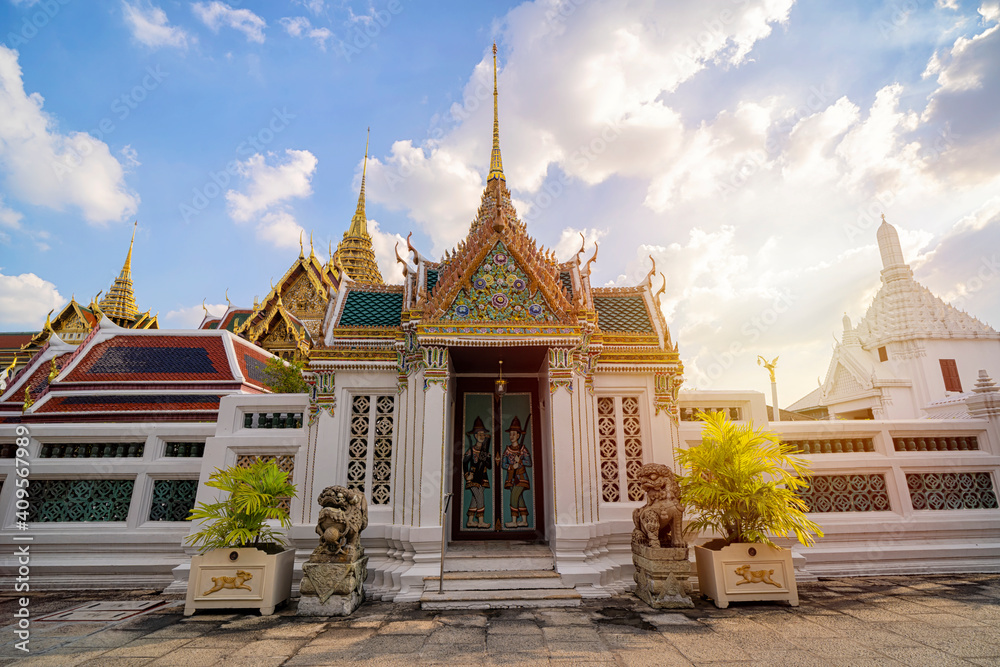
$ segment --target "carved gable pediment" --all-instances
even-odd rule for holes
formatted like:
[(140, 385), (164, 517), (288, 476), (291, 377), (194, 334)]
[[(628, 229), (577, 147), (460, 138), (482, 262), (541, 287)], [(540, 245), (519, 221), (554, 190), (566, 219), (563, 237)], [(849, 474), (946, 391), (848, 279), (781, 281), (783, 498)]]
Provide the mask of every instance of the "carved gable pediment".
[(440, 319), (444, 321), (467, 321), (556, 323), (561, 319), (547, 302), (535, 278), (526, 272), (502, 240), (498, 240), (469, 274), (452, 302)]

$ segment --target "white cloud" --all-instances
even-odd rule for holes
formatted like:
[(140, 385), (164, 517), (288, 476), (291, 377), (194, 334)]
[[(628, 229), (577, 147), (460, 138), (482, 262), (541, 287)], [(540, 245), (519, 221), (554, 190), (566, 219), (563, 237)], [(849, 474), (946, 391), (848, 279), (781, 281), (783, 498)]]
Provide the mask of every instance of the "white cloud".
[(228, 308), (228, 304), (206, 304), (204, 309), (201, 303), (197, 305), (168, 311), (161, 319), (161, 327), (167, 329), (192, 329), (196, 327), (203, 321), (206, 307), (210, 314), (217, 317), (222, 315)]
[(988, 2), (984, 2), (977, 11), (983, 18), (984, 22), (995, 22), (1000, 21), (1000, 2), (992, 1)]
[(138, 0), (134, 3), (123, 0), (122, 5), (124, 17), (135, 40), (151, 48), (158, 48), (164, 46), (170, 46), (183, 49), (187, 48), (190, 37), (182, 28), (170, 25), (166, 14), (163, 9), (152, 4), (147, 0)]
[[(269, 165), (264, 155), (256, 154), (239, 164), (239, 173), (246, 183), (242, 191), (230, 190), (226, 192), (227, 208), (231, 218), (238, 222), (257, 221), (257, 237), (281, 247), (295, 247), (302, 229), (286, 206), (290, 200), (312, 195), (311, 180), (318, 161), (312, 153), (306, 150), (287, 150), (285, 152), (285, 162), (275, 161), (274, 165)], [(269, 152), (268, 157), (276, 157)]]
[(589, 260), (595, 250), (595, 244), (610, 233), (608, 229), (596, 229), (586, 228), (581, 230), (568, 227), (562, 230), (559, 240), (552, 249), (559, 261), (563, 262), (567, 261), (577, 254), (583, 245), (584, 251), (583, 261)]
[(9, 276), (0, 273), (0, 326), (9, 329), (14, 327), (32, 329), (40, 329), (49, 310), (58, 310), (66, 303), (66, 299), (60, 295), (55, 285), (31, 273)]
[(396, 245), (399, 244), (399, 255), (405, 258), (407, 254), (406, 239), (398, 234), (382, 232), (377, 220), (369, 219), (367, 223), (367, 228), (372, 240), (373, 249), (380, 272), (385, 282), (391, 284), (401, 284), (403, 279), (401, 266), (396, 259)]
[(314, 40), (319, 48), (326, 52), (326, 40), (332, 37), (332, 32), (326, 28), (314, 28), (307, 17), (283, 17), (279, 21), (289, 35), (298, 38), (303, 38), (307, 37)]
[[(289, 199), (306, 197), (312, 193), (311, 180), (318, 161), (312, 153), (306, 150), (295, 150), (289, 149), (285, 151), (286, 162), (268, 165), (264, 156), (258, 153), (239, 163), (239, 174), (248, 181), (243, 193), (232, 189), (226, 193), (229, 212), (234, 220), (242, 222), (248, 221), (264, 210)], [(275, 156), (270, 152), (269, 157)]]
[(126, 186), (122, 166), (111, 153), (107, 144), (83, 132), (59, 133), (56, 121), (43, 111), (44, 100), (39, 93), (26, 94), (16, 51), (0, 45), (0, 168), (5, 173), (8, 188), (23, 201), (60, 210), (69, 205), (78, 207), (89, 222), (98, 223), (119, 220), (134, 214), (140, 198)]
[(262, 18), (248, 9), (236, 9), (225, 3), (215, 0), (210, 3), (200, 2), (192, 4), (192, 8), (197, 17), (214, 32), (218, 33), (221, 26), (226, 26), (244, 33), (248, 41), (259, 43), (263, 43), (265, 39), (264, 30), (266, 23)]
[(9, 208), (4, 203), (4, 197), (0, 194), (0, 226), (10, 229), (17, 230), (21, 229), (20, 221), (22, 220), (23, 216), (22, 214)]
[(293, 248), (297, 246), (304, 232), (303, 228), (298, 224), (294, 216), (289, 211), (281, 209), (262, 214), (258, 222), (257, 229), (257, 237), (278, 247), (285, 248)]
[(138, 152), (130, 145), (125, 145), (119, 152), (126, 164), (130, 167), (140, 166), (142, 164), (138, 159)]
[(319, 15), (325, 10), (325, 4), (324, 0), (293, 0), (293, 4), (305, 7), (309, 11), (315, 15)]

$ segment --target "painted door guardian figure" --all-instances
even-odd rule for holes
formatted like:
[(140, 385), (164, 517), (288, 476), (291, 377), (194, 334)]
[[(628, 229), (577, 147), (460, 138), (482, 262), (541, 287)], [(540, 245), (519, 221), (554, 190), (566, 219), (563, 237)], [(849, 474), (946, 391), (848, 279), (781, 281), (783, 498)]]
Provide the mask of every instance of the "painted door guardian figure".
[(465, 488), (471, 492), (471, 499), (467, 514), (467, 528), (489, 528), (492, 524), (485, 521), (485, 505), (484, 490), (489, 488), (489, 471), (492, 461), (490, 435), (480, 417), (476, 417), (472, 430), (467, 434), (473, 437), (473, 442), (463, 458), (462, 466), (465, 482)]
[(501, 463), (502, 469), (506, 471), (505, 489), (509, 490), (509, 500), (511, 520), (505, 523), (506, 528), (528, 527), (528, 517), (529, 511), (523, 495), (526, 490), (530, 489), (530, 479), (526, 469), (532, 466), (530, 451), (522, 444), (525, 431), (521, 426), (519, 418), (515, 415), (507, 431), (510, 443), (504, 451)]

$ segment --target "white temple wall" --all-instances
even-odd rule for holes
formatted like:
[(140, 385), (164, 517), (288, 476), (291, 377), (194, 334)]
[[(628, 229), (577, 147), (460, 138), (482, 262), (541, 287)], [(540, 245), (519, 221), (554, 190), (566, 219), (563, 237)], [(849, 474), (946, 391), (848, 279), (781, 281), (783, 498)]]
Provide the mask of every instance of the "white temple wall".
[[(780, 422), (753, 421), (781, 436), (784, 441), (800, 443), (804, 457), (811, 462), (815, 494), (806, 499), (815, 511), (810, 516), (821, 525), (826, 535), (811, 548), (793, 547), (806, 557), (806, 574), (830, 576), (944, 572), (1000, 572), (1000, 509), (996, 508), (997, 492), (1000, 488), (1000, 418), (994, 416), (987, 419), (810, 421)], [(685, 448), (700, 443), (701, 429), (699, 422), (681, 422), (681, 435)], [(707, 403), (709, 398), (698, 392), (681, 392), (681, 409)], [(740, 403), (734, 391), (733, 408)], [(711, 538), (705, 534), (694, 542)], [(978, 484), (980, 488), (963, 489)]]
[[(30, 590), (163, 588), (173, 581), (171, 570), (186, 558), (181, 542), (191, 524), (174, 518), (187, 515), (186, 507), (193, 496), (202, 466), (201, 447), (215, 431), (215, 424), (149, 423), (121, 424), (78, 423), (19, 425), (30, 433), (26, 462), (29, 473), (28, 498), (16, 498), (16, 458), (0, 459), (0, 534), (5, 543), (30, 546)], [(57, 481), (73, 483), (75, 496), (89, 495), (112, 509), (107, 516), (75, 516), (75, 509), (62, 502), (67, 492), (49, 485)], [(11, 549), (0, 558), (0, 573), (6, 578), (15, 576), (19, 567)], [(18, 425), (0, 425), (0, 443), (15, 443)], [(34, 512), (23, 530), (18, 526), (26, 502)], [(31, 541), (15, 542), (14, 538), (30, 537)], [(122, 520), (107, 520), (121, 512)]]

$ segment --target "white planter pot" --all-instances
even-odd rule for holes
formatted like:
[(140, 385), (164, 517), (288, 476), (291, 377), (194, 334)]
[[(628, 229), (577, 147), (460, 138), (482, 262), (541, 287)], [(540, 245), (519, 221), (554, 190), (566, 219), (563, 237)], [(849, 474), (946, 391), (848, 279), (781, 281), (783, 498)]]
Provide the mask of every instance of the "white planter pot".
[(791, 550), (771, 547), (763, 544), (734, 543), (719, 550), (708, 549), (700, 546), (695, 547), (699, 589), (703, 595), (712, 599), (718, 608), (727, 608), (730, 601), (788, 601), (792, 607), (799, 604)]
[(211, 609), (259, 609), (262, 615), (271, 615), (278, 604), (290, 597), (295, 553), (293, 548), (274, 554), (268, 554), (255, 548), (228, 548), (215, 550), (192, 557), (184, 615), (190, 617), (196, 610)]

